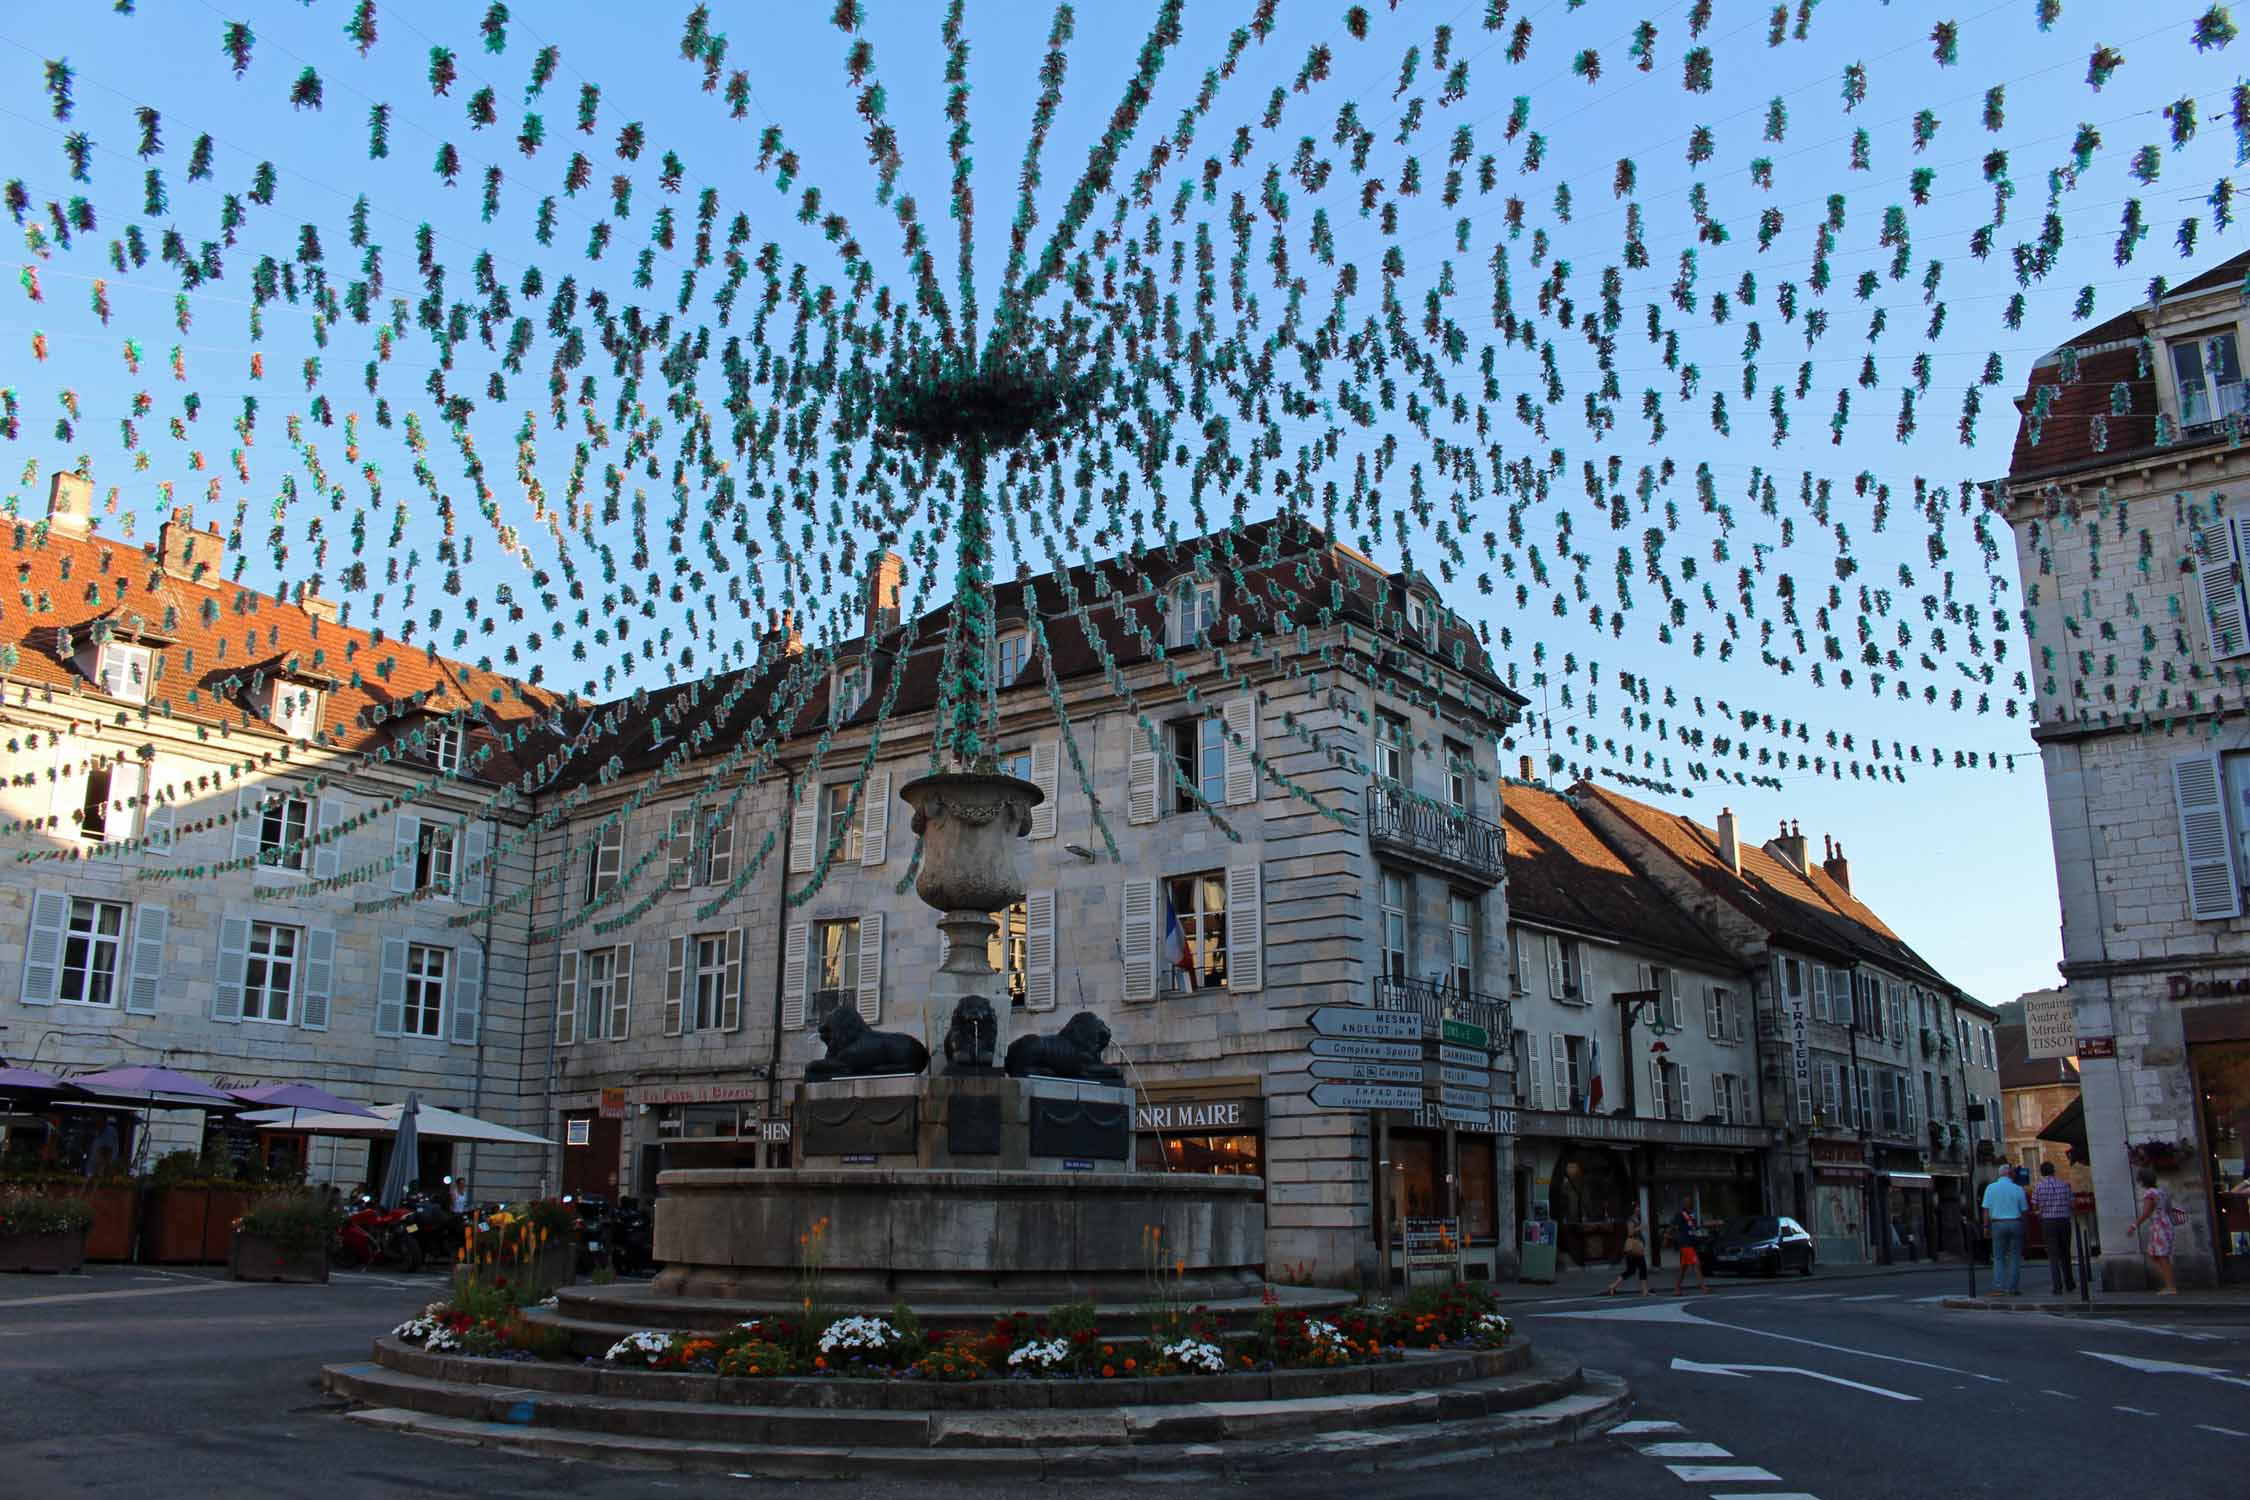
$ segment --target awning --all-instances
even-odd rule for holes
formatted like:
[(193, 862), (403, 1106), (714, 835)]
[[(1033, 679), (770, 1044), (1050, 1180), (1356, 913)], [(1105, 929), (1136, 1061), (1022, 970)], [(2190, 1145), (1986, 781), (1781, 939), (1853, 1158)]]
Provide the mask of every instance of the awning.
[(1893, 1187), (1916, 1189), (1934, 1189), (1936, 1180), (1931, 1174), (1915, 1172), (1891, 1172), (1886, 1174)]
[[(308, 1134), (340, 1137), (387, 1138), (396, 1135), (402, 1104), (377, 1104), (369, 1116), (293, 1111), (285, 1108), (254, 1111), (238, 1117), (244, 1124)], [(553, 1146), (553, 1141), (455, 1111), (420, 1104), (417, 1111), (417, 1134), (424, 1140), (473, 1143)]]

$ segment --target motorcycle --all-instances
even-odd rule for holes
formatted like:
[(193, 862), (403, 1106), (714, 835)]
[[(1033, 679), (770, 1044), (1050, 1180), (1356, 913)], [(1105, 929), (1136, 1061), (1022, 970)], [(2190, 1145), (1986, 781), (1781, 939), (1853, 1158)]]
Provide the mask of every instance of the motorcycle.
[(410, 1239), (418, 1251), (413, 1269), (426, 1261), (450, 1261), (457, 1257), (463, 1236), (464, 1219), (453, 1212), (442, 1197), (419, 1193), (409, 1195), (403, 1202), (401, 1211), (405, 1217), (401, 1232)]
[(577, 1238), (575, 1266), (578, 1275), (589, 1275), (597, 1269), (607, 1269), (613, 1266), (609, 1203), (605, 1198), (592, 1195), (566, 1195), (561, 1204), (575, 1216)]
[(337, 1259), (356, 1263), (360, 1269), (368, 1269), (379, 1261), (395, 1262), (410, 1272), (419, 1269), (423, 1256), (416, 1236), (408, 1232), (410, 1213), (405, 1207), (387, 1210), (380, 1208), (371, 1197), (362, 1195), (337, 1232), (334, 1247)]
[(645, 1274), (653, 1269), (653, 1220), (636, 1198), (621, 1198), (610, 1218), (612, 1263), (620, 1276)]

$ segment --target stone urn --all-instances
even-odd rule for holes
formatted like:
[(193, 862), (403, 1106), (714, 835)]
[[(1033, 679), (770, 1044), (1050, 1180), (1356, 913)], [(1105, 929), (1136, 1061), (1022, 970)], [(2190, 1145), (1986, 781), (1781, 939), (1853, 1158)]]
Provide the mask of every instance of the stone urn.
[(1031, 831), (1031, 810), (1045, 798), (1040, 788), (1027, 780), (994, 772), (956, 771), (925, 776), (905, 785), (898, 794), (914, 809), (912, 828), (922, 841), (915, 883), (917, 895), (940, 914), (937, 924), (950, 941), (946, 960), (933, 977), (922, 1029), (934, 1052), (960, 999), (976, 993), (991, 1002), (1000, 1024), (999, 1054), (1004, 1056), (1009, 1002), (1003, 986), (988, 960), (988, 943), (996, 928), (992, 915), (1022, 900), (1027, 885), (1017, 863), (1017, 843)]

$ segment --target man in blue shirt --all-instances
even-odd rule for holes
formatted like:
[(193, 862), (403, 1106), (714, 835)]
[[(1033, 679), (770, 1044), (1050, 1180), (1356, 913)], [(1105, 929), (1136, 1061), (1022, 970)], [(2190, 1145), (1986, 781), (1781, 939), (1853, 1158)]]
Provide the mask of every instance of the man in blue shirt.
[(1994, 1295), (2019, 1296), (2024, 1240), (2023, 1219), (2029, 1208), (2028, 1197), (2014, 1179), (2013, 1170), (2004, 1165), (1982, 1194), (1982, 1208), (1993, 1247)]

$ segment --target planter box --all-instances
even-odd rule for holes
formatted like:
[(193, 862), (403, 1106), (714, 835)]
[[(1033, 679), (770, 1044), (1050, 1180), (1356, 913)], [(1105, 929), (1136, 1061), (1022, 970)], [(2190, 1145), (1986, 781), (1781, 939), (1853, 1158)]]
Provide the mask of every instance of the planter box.
[(80, 1198), (93, 1206), (95, 1218), (86, 1235), (86, 1258), (98, 1261), (129, 1261), (132, 1257), (139, 1217), (137, 1188), (129, 1183), (77, 1188), (57, 1184), (49, 1189), (49, 1196)]
[(452, 1284), (457, 1288), (470, 1279), (473, 1273), (482, 1273), (488, 1280), (503, 1275), (525, 1305), (537, 1302), (556, 1290), (575, 1284), (575, 1245), (566, 1239), (548, 1245), (534, 1261), (522, 1266), (501, 1268), (455, 1265)]
[(85, 1260), (86, 1233), (75, 1230), (66, 1233), (42, 1235), (0, 1235), (0, 1272), (40, 1272), (62, 1274), (76, 1273)]
[(235, 1280), (300, 1283), (326, 1283), (330, 1277), (326, 1245), (317, 1245), (299, 1254), (292, 1255), (275, 1239), (256, 1234), (236, 1233), (231, 1235), (228, 1261), (230, 1278)]
[(164, 1264), (226, 1264), (230, 1259), (233, 1222), (245, 1212), (252, 1195), (248, 1190), (231, 1187), (175, 1187), (150, 1191), (144, 1228), (143, 1259)]

